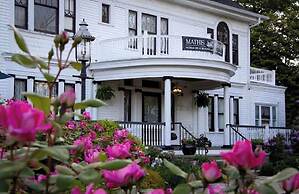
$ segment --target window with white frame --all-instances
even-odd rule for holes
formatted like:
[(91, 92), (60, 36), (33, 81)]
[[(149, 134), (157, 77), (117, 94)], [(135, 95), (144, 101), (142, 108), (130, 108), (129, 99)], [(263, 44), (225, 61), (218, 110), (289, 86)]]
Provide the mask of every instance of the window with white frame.
[(109, 24), (110, 22), (110, 5), (106, 4), (103, 3), (102, 6), (102, 22), (105, 23)]
[(14, 82), (14, 98), (17, 99), (21, 100), (25, 100), (25, 96), (23, 95), (22, 94), (22, 93), (27, 91), (27, 83), (26, 79), (15, 79)]
[(276, 106), (268, 105), (256, 105), (255, 108), (255, 124), (258, 126), (263, 126), (268, 125), (274, 127), (278, 126), (277, 125), (277, 110)]
[[(42, 81), (35, 81), (34, 84), (34, 92), (40, 95), (44, 96), (48, 96), (49, 94), (48, 86), (46, 82)], [(52, 91), (52, 97), (57, 97), (58, 93), (58, 85), (56, 84), (55, 83)]]
[(65, 0), (64, 3), (64, 27), (65, 31), (72, 32), (70, 33), (75, 33), (75, 13), (76, 7), (75, 9), (76, 3), (75, 5), (75, 0)]
[(233, 99), (233, 110), (234, 108), (233, 113), (233, 124), (237, 125), (240, 124), (239, 119), (239, 99)]
[(59, 1), (57, 0), (34, 0), (34, 30), (37, 31), (54, 34), (58, 34), (59, 22)]
[(214, 97), (209, 97), (208, 113), (208, 124), (209, 130), (210, 132), (214, 132), (215, 131), (214, 120), (215, 119), (214, 116)]
[(19, 28), (27, 29), (28, 25), (28, 0), (15, 0), (15, 11), (14, 15), (15, 19), (15, 26)]
[(157, 33), (157, 17), (153, 15), (143, 13), (142, 16), (142, 32), (146, 31), (149, 33), (147, 34), (156, 35)]

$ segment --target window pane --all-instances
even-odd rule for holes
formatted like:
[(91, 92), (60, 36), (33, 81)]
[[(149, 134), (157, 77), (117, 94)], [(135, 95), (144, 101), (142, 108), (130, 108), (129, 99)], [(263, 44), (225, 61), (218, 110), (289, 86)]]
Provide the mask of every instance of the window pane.
[(270, 124), (270, 108), (271, 107), (261, 106), (261, 113), (262, 121), (262, 125)]
[(57, 10), (56, 8), (52, 8), (39, 5), (36, 4), (35, 6), (35, 10), (34, 19), (35, 30), (45, 32), (53, 33), (57, 33), (58, 29), (57, 16)]
[(131, 91), (129, 90), (125, 90), (124, 93), (124, 121), (131, 121)]
[(255, 119), (258, 120), (259, 120), (259, 106), (255, 106)]
[(75, 91), (75, 84), (67, 83), (65, 83), (64, 87), (65, 91), (69, 89), (73, 89), (74, 93)]
[(25, 97), (21, 94), (24, 92), (26, 92), (27, 84), (26, 80), (19, 79), (15, 79), (14, 82), (14, 98), (16, 99), (25, 100)]
[(220, 115), (218, 115), (218, 121), (219, 131), (223, 131), (224, 127), (225, 129), (224, 119), (224, 115), (222, 114)]
[(65, 30), (69, 31), (73, 31), (73, 18), (71, 17), (65, 17), (64, 19), (64, 23), (65, 25), (64, 26)]
[(161, 18), (161, 35), (168, 35), (168, 19), (164, 18)]
[[(36, 81), (35, 83), (34, 81), (34, 92), (35, 92), (40, 95), (44, 96), (48, 96), (49, 95), (47, 83), (45, 82)], [(56, 83), (53, 88), (52, 96), (55, 97), (58, 95), (58, 88)]]
[(17, 6), (15, 8), (15, 25), (16, 27), (27, 28), (27, 14), (26, 11), (27, 13), (26, 9), (28, 8)]
[(214, 29), (208, 28), (207, 27), (207, 32), (208, 38), (213, 39), (214, 39)]
[(149, 34), (157, 34), (157, 21), (155, 16), (150, 15), (146, 14), (142, 14), (142, 31), (148, 31)]
[(224, 99), (222, 98), (218, 98), (218, 113), (224, 113)]
[(239, 45), (238, 40), (238, 36), (237, 34), (233, 34), (233, 43), (232, 41), (233, 47), (233, 64), (238, 65), (239, 62), (238, 57), (239, 57), (238, 54), (239, 50), (238, 52), (238, 46), (239, 48), (238, 43)]
[(110, 6), (105, 4), (102, 4), (102, 22), (105, 23), (109, 23), (109, 16), (110, 18), (109, 13)]
[(133, 11), (130, 10), (129, 13), (129, 27), (130, 29), (134, 29), (137, 30), (137, 12)]

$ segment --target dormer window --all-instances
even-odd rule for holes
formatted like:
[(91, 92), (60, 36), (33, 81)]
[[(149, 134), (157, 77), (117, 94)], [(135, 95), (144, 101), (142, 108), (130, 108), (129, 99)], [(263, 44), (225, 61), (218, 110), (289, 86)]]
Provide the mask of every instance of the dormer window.
[(221, 42), (225, 45), (225, 60), (226, 62), (230, 62), (230, 37), (229, 33), (230, 35), (229, 29), (226, 23), (224, 22), (220, 22), (217, 27), (217, 40)]

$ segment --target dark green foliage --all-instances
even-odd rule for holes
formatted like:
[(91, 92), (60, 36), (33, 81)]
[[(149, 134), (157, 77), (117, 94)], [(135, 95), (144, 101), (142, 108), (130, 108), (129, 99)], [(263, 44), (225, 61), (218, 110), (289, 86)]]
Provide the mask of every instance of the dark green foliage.
[(282, 85), (287, 87), (286, 94), (286, 100), (287, 126), (295, 128), (299, 128), (299, 113), (298, 109), (299, 105), (299, 67), (294, 65), (294, 60), (299, 58), (299, 43), (298, 39), (299, 35), (299, 0), (237, 0), (238, 2), (252, 11), (268, 16), (270, 19), (251, 29), (251, 62), (253, 66), (259, 67), (271, 70), (276, 70), (276, 77), (278, 85)]
[(104, 101), (109, 100), (113, 97), (115, 96), (114, 91), (110, 86), (103, 86), (99, 88), (98, 89), (96, 94), (96, 98)]
[(165, 186), (165, 180), (161, 177), (159, 173), (150, 169), (146, 169), (146, 173), (147, 175), (142, 181), (140, 185), (141, 188), (143, 189), (147, 189), (164, 188)]

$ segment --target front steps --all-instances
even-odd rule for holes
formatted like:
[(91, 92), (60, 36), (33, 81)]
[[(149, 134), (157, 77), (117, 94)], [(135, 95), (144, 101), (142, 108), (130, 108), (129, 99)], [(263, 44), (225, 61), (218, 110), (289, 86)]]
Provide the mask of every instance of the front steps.
[[(209, 150), (207, 154), (206, 154), (207, 156), (216, 157), (220, 157), (220, 153), (222, 152), (226, 152), (231, 150), (231, 148), (228, 148), (216, 147), (215, 146), (208, 149)], [(171, 145), (173, 146), (166, 147), (162, 147), (163, 151), (175, 152), (174, 153), (175, 155), (180, 156), (184, 156), (183, 151), (182, 153), (181, 146), (179, 145)], [(205, 151), (203, 150), (197, 150), (196, 154), (203, 155), (205, 155)]]

